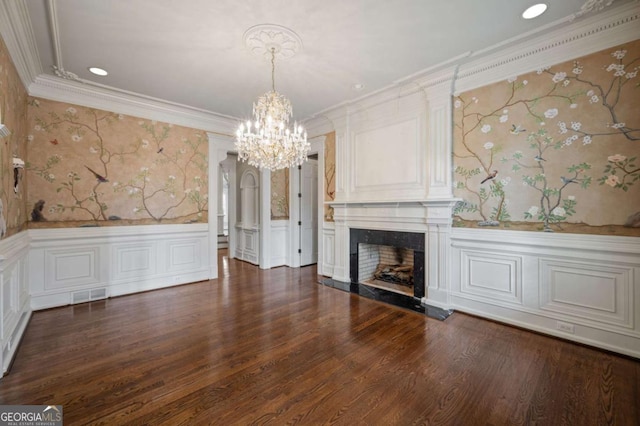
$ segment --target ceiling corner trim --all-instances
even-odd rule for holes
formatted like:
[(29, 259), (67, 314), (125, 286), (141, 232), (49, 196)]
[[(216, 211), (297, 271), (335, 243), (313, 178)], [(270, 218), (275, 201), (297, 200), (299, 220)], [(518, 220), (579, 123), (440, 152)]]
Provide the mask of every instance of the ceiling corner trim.
[(0, 32), (19, 75), (26, 89), (34, 82), (37, 76), (43, 73), (43, 69), (40, 60), (34, 33), (28, 11), (26, 0), (0, 1)]
[(570, 23), (563, 27), (549, 33), (479, 58), (469, 63), (461, 65), (455, 81), (455, 92), (463, 92), (531, 71), (546, 66), (552, 65), (579, 57), (640, 38), (640, 10), (636, 2), (616, 9), (611, 9), (598, 15), (587, 18), (583, 21)]
[(111, 88), (105, 88), (43, 74), (37, 77), (29, 87), (29, 95), (36, 97), (119, 113), (141, 118), (150, 119), (226, 135), (233, 135), (239, 120), (229, 117), (214, 113), (135, 94), (116, 91)]

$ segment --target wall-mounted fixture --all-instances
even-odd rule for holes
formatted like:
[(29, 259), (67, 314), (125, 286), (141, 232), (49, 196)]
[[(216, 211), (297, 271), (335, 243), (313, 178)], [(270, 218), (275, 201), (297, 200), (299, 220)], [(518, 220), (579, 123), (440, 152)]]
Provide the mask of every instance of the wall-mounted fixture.
[(18, 187), (21, 173), (20, 170), (25, 168), (25, 163), (22, 159), (15, 157), (13, 159), (14, 182), (14, 191), (17, 195), (18, 191)]

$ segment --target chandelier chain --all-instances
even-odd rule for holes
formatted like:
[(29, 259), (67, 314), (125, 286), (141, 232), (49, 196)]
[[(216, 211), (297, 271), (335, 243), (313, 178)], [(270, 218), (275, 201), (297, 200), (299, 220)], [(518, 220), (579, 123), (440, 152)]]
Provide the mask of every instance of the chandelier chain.
[(272, 75), (272, 91), (276, 92), (275, 91), (275, 48), (272, 47), (271, 50), (271, 55)]

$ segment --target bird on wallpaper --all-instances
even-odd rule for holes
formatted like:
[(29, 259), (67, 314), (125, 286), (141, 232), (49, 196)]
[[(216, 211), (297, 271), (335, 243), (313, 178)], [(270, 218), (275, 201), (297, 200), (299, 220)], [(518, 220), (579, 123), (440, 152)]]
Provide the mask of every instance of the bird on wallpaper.
[(54, 145), (58, 145), (59, 143), (57, 139), (52, 139), (54, 140), (50, 140), (50, 143)]
[(162, 147), (159, 149), (158, 149), (157, 153), (159, 154), (163, 152), (164, 148)]
[(515, 126), (517, 125), (512, 124), (510, 132), (512, 134), (517, 135), (521, 133), (526, 132), (526, 129), (521, 129), (523, 128), (519, 125)]
[(43, 200), (38, 200), (34, 205), (33, 209), (31, 213), (31, 217), (33, 222), (38, 222), (47, 221), (42, 212), (43, 212), (45, 201)]
[(561, 176), (561, 180), (565, 186), (571, 183), (576, 183), (578, 182), (574, 179), (567, 178), (563, 176)]
[(489, 174), (486, 178), (481, 181), (481, 185), (482, 184), (488, 181), (493, 179), (497, 176), (498, 172), (497, 170), (493, 170), (493, 172)]
[(536, 155), (534, 158), (534, 160), (538, 162), (545, 161), (547, 161), (539, 155)]
[(101, 175), (96, 172), (87, 166), (85, 165), (86, 168), (95, 176), (98, 181), (98, 182), (103, 183), (108, 182), (108, 179)]

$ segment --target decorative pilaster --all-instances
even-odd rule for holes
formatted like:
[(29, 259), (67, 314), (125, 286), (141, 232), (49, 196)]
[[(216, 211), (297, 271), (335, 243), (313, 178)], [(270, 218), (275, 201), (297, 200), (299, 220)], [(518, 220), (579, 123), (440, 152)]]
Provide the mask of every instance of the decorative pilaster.
[(450, 267), (451, 263), (450, 254), (450, 240), (452, 220), (452, 210), (457, 200), (450, 199), (437, 202), (422, 203), (426, 208), (426, 222), (427, 226), (426, 239), (426, 272), (425, 297), (421, 300), (425, 304), (445, 309), (450, 309)]
[(271, 209), (269, 208), (271, 204), (271, 171), (265, 168), (260, 170), (260, 181), (259, 194), (260, 216), (259, 223), (260, 228), (259, 251), (259, 265), (260, 269), (271, 269)]
[(350, 282), (349, 265), (350, 258), (349, 255), (349, 228), (347, 225), (347, 204), (342, 204), (336, 203), (332, 205), (334, 209), (335, 239), (335, 255), (335, 261), (332, 279), (346, 283)]
[(423, 82), (428, 104), (428, 137), (429, 179), (428, 199), (440, 200), (453, 198), (452, 187), (452, 139), (453, 135), (452, 128), (452, 87), (455, 71), (451, 68), (431, 77), (429, 81)]
[(208, 238), (209, 242), (209, 279), (218, 279), (217, 250), (218, 221), (217, 212), (217, 200), (220, 195), (218, 190), (219, 186), (219, 174), (218, 172), (221, 162), (225, 160), (227, 156), (227, 152), (234, 149), (233, 141), (230, 137), (226, 137), (215, 134), (208, 133), (209, 144), (208, 165), (208, 203), (209, 207), (208, 216), (209, 234)]

